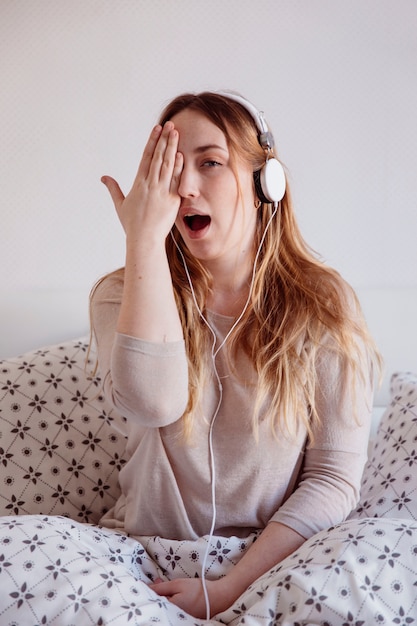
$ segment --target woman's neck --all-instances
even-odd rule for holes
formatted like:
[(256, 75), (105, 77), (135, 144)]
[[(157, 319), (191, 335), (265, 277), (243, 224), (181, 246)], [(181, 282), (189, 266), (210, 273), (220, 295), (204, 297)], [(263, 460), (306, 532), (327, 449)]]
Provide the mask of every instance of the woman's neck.
[(212, 291), (208, 298), (207, 307), (214, 312), (223, 315), (235, 317), (241, 313), (246, 303), (249, 293), (253, 270), (251, 258), (241, 259), (239, 264), (235, 261), (229, 265), (222, 263), (212, 263), (207, 268), (211, 274), (213, 279), (213, 283)]
[(215, 286), (208, 299), (207, 306), (209, 310), (215, 313), (231, 317), (237, 317), (242, 311), (246, 303), (249, 293), (249, 285), (247, 280), (244, 285), (239, 288), (221, 287)]

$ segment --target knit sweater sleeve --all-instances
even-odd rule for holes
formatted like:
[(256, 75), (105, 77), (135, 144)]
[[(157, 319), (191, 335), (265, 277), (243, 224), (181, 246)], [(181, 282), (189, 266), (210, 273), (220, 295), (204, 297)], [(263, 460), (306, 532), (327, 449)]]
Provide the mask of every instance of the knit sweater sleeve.
[(97, 348), (98, 363), (105, 396), (118, 411), (129, 421), (143, 427), (161, 427), (175, 422), (182, 416), (188, 401), (188, 368), (184, 341), (154, 343), (116, 332), (116, 328), (123, 288), (123, 279), (112, 275), (103, 280), (94, 291), (91, 300), (91, 321)]
[(367, 456), (367, 445), (369, 436), (373, 388), (372, 371), (364, 365), (362, 371), (363, 377), (358, 373), (347, 373), (337, 356), (326, 351), (317, 370), (318, 380), (316, 396), (316, 407), (320, 421), (314, 426), (312, 436), (306, 447), (297, 485), (291, 494), (271, 519), (290, 527), (306, 538), (321, 530), (343, 521), (356, 505), (359, 498), (361, 479)]

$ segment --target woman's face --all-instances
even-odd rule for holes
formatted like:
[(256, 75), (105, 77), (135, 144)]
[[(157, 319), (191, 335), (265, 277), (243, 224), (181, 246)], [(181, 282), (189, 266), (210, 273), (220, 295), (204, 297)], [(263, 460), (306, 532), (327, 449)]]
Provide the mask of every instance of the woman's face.
[(241, 193), (239, 194), (238, 183), (230, 161), (230, 156), (225, 135), (220, 129), (201, 113), (189, 109), (185, 109), (173, 117), (172, 121), (179, 133), (179, 144), (178, 151), (183, 154), (184, 164), (178, 190), (181, 197), (180, 209), (175, 223), (189, 251), (208, 267), (214, 270), (216, 266), (224, 271), (238, 267), (244, 268), (253, 259), (253, 242), (256, 224), (255, 196), (252, 169), (248, 163), (239, 160), (235, 165), (238, 176)]

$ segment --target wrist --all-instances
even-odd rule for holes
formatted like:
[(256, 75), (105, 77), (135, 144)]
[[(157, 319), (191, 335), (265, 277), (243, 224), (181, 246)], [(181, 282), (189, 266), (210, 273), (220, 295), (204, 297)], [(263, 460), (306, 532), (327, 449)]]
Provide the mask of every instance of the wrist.
[(151, 231), (147, 231), (144, 229), (137, 229), (130, 233), (126, 232), (126, 249), (127, 253), (139, 254), (144, 255), (156, 252), (159, 254), (163, 250), (165, 254), (165, 244), (166, 238), (163, 233), (159, 233), (155, 230)]
[(211, 617), (228, 609), (240, 596), (245, 590), (245, 586), (242, 586), (238, 578), (233, 577), (229, 574), (215, 581), (211, 581), (209, 591), (210, 609)]

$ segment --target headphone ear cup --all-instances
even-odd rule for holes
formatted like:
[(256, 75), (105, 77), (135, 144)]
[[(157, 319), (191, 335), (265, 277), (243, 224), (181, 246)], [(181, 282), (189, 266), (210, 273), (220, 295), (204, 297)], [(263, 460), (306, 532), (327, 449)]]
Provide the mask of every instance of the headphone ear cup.
[(286, 188), (286, 180), (284, 170), (282, 165), (276, 158), (270, 158), (265, 163), (261, 170), (254, 172), (254, 179), (256, 192), (260, 200), (267, 203), (278, 202), (283, 198)]

